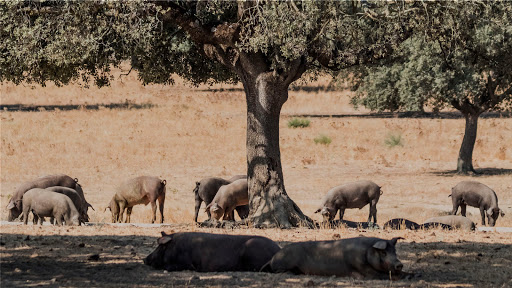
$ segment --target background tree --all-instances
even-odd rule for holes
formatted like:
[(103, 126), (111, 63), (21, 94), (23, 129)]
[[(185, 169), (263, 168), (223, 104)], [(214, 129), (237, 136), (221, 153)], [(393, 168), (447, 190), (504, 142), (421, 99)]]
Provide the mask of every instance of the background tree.
[(466, 174), (475, 172), (472, 163), (472, 155), (477, 133), (478, 119), (482, 112), (503, 110), (512, 107), (512, 16), (512, 4), (506, 1), (484, 2), (448, 2), (430, 7), (428, 18), (421, 20), (428, 24), (413, 37), (403, 42), (394, 57), (372, 67), (358, 67), (350, 71), (352, 87), (358, 92), (351, 102), (355, 105), (362, 105), (373, 110), (415, 111), (426, 102), (436, 111), (446, 107), (453, 107), (462, 113), (465, 118), (465, 131), (457, 162), (457, 172)]
[(323, 69), (335, 70), (376, 61), (390, 54), (398, 43), (410, 35), (407, 7), (416, 5), (397, 1), (392, 3), (356, 1), (216, 1), (152, 1), (144, 2), (102, 1), (51, 1), (47, 2), (25, 1), (1, 2), (0, 7), (0, 50), (2, 54), (0, 62), (0, 81), (6, 81), (44, 84), (50, 80), (61, 86), (80, 80), (88, 86), (91, 80), (98, 86), (108, 85), (112, 78), (111, 69), (127, 62), (138, 72), (138, 76), (143, 83), (156, 83), (173, 84), (173, 74), (184, 78), (195, 84), (213, 82), (242, 82), (245, 91), (247, 106), (247, 156), (250, 209), (250, 221), (257, 227), (290, 227), (302, 224), (311, 225), (311, 221), (287, 195), (284, 184), (279, 145), (279, 120), (281, 108), (288, 98), (288, 86), (307, 72), (317, 73)]

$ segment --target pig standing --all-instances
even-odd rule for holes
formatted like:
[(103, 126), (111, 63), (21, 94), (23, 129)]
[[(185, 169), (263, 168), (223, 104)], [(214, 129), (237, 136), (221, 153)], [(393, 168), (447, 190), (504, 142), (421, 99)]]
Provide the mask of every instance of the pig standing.
[(246, 271), (259, 271), (262, 266), (269, 261), (272, 257), (280, 248), (275, 242), (267, 238), (259, 236), (239, 235), (230, 235), (214, 234), (194, 232), (185, 232), (170, 234), (166, 234), (162, 231), (162, 237), (158, 239), (159, 246), (149, 255), (145, 258), (144, 263), (158, 269), (163, 269), (170, 271), (191, 270), (201, 272)]
[(142, 204), (146, 205), (151, 202), (152, 210), (152, 223), (156, 222), (156, 202), (158, 199), (161, 219), (160, 223), (163, 223), (164, 219), (163, 213), (165, 200), (166, 186), (166, 180), (160, 180), (159, 178), (150, 176), (141, 176), (128, 180), (122, 183), (111, 200), (108, 207), (111, 211), (113, 223), (123, 221), (123, 215), (126, 208), (127, 214), (125, 222), (130, 224), (130, 218), (133, 206), (138, 204)]
[(62, 225), (63, 221), (68, 225), (79, 225), (79, 213), (75, 206), (69, 197), (65, 195), (44, 189), (39, 188), (35, 188), (26, 192), (22, 200), (23, 204), (24, 224), (26, 225), (28, 221), (28, 216), (31, 211), (34, 216), (34, 223), (36, 223), (39, 218), (41, 225), (44, 217), (53, 217), (58, 225)]
[(494, 227), (499, 214), (504, 218), (504, 213), (498, 206), (498, 199), (495, 192), (487, 186), (481, 183), (474, 181), (462, 181), (452, 188), (452, 194), (449, 195), (452, 199), (453, 208), (452, 215), (456, 215), (459, 205), (461, 208), (461, 215), (466, 217), (466, 205), (479, 208), (483, 225), (485, 226), (485, 216), (487, 215), (489, 225)]
[[(53, 187), (44, 188), (47, 190), (66, 195), (70, 198), (77, 209), (80, 215), (79, 219), (81, 223), (86, 223), (89, 219), (87, 213), (87, 204), (82, 201), (83, 200), (82, 198), (76, 190), (67, 187), (59, 186), (51, 186)], [(53, 224), (53, 221), (50, 222)]]
[(315, 213), (321, 212), (322, 215), (325, 221), (332, 221), (336, 215), (338, 210), (340, 210), (340, 220), (343, 220), (344, 213), (346, 208), (362, 208), (368, 204), (370, 204), (370, 211), (368, 219), (370, 223), (373, 216), (373, 222), (377, 224), (377, 210), (376, 206), (380, 196), (382, 194), (381, 189), (378, 185), (371, 181), (365, 180), (361, 180), (332, 188), (322, 200), (322, 207), (315, 211)]
[(289, 244), (276, 253), (268, 263), (263, 266), (261, 271), (278, 273), (289, 272), (300, 274), (347, 277), (370, 279), (389, 279), (390, 273), (394, 279), (401, 277), (403, 265), (397, 258), (395, 248), (396, 243), (399, 238), (394, 238), (389, 240), (367, 237), (358, 237), (333, 241), (318, 241), (300, 242)]
[(206, 208), (206, 210), (209, 210), (213, 217), (218, 221), (222, 216), (224, 220), (229, 220), (234, 221), (233, 217), (233, 213), (234, 209), (238, 206), (247, 205), (249, 201), (248, 194), (248, 183), (246, 179), (241, 179), (227, 185), (221, 186), (221, 187), (210, 204)]
[(475, 223), (473, 222), (469, 219), (463, 216), (449, 215), (444, 215), (446, 216), (433, 217), (426, 220), (424, 225), (430, 223), (439, 223), (451, 226), (453, 228), (459, 229), (467, 231), (471, 231), (475, 230)]
[(78, 183), (78, 179), (74, 179), (69, 176), (62, 174), (57, 174), (55, 175), (50, 175), (38, 178), (34, 180), (23, 183), (14, 193), (7, 206), (8, 211), (9, 209), (8, 221), (12, 221), (18, 217), (23, 211), (22, 204), (22, 200), (25, 193), (31, 189), (36, 188), (45, 188), (53, 186), (61, 186), (68, 187), (73, 189), (82, 191)]
[[(197, 222), (198, 214), (202, 203), (204, 200), (206, 207), (210, 204), (221, 186), (229, 184), (237, 180), (242, 179), (247, 179), (246, 175), (236, 175), (228, 180), (222, 178), (214, 177), (205, 178), (196, 183), (196, 186), (193, 191), (195, 195), (195, 209), (194, 222)], [(249, 212), (249, 208), (247, 204), (243, 206), (239, 206), (235, 208), (240, 218), (243, 219), (247, 218)], [(211, 218), (211, 214), (209, 209), (206, 210), (208, 216), (208, 220), (212, 219)], [(231, 216), (234, 218), (234, 215)]]

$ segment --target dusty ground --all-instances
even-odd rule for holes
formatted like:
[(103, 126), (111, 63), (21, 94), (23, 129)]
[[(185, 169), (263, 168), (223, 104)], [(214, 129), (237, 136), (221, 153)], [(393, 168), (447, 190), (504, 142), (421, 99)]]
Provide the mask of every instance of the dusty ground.
[[(92, 222), (107, 223), (111, 217), (104, 210), (119, 182), (130, 177), (146, 174), (165, 178), (168, 184), (164, 221), (175, 226), (158, 228), (96, 226), (92, 227), (41, 227), (1, 225), (1, 286), (164, 286), (296, 286), (300, 285), (347, 286), (374, 286), (511, 287), (512, 233), (443, 231), (358, 231), (345, 229), (295, 230), (214, 230), (195, 227), (192, 222), (194, 202), (192, 191), (195, 181), (208, 176), (230, 177), (246, 170), (245, 145), (246, 112), (244, 96), (240, 86), (190, 87), (179, 83), (172, 87), (139, 85), (132, 74), (107, 89), (82, 89), (76, 86), (60, 88), (52, 87), (34, 89), (3, 83), (1, 89), (1, 104), (51, 105), (34, 112), (1, 112), (1, 206), (5, 207), (14, 190), (23, 182), (46, 174), (63, 173), (79, 178), (87, 199), (97, 210), (90, 213)], [(473, 165), (486, 173), (475, 178), (452, 174), (463, 134), (464, 121), (448, 111), (437, 118), (361, 117), (353, 114), (364, 114), (369, 111), (354, 111), (348, 103), (347, 91), (324, 91), (327, 81), (321, 81), (291, 92), (281, 120), (281, 149), (285, 183), (288, 193), (308, 216), (321, 220), (313, 212), (320, 203), (320, 199), (331, 187), (359, 179), (371, 179), (383, 187), (384, 194), (378, 203), (378, 224), (401, 216), (417, 222), (451, 211), (450, 188), (462, 180), (473, 179), (492, 187), (498, 194), (500, 206), (507, 215), (498, 219), (498, 226), (512, 227), (512, 130), (512, 119), (494, 115), (480, 120)], [(342, 238), (362, 235), (389, 238), (399, 236), (407, 238), (398, 245), (398, 252), (406, 270), (422, 273), (419, 279), (398, 282), (378, 281), (363, 282), (349, 279), (253, 273), (166, 273), (148, 268), (141, 261), (155, 246), (155, 241), (161, 231), (203, 231), (265, 235), (283, 245), (291, 241)], [(288, 129), (287, 122), (291, 115), (310, 114), (311, 126), (303, 129)], [(150, 206), (135, 206), (131, 222), (150, 222)], [(368, 209), (346, 211), (344, 218), (355, 221), (366, 221)], [(402, 145), (390, 148), (383, 143), (390, 134), (402, 135)], [(333, 142), (327, 146), (313, 143), (313, 139), (321, 134), (329, 135)], [(467, 216), (480, 225), (478, 209), (469, 207)], [(132, 104), (133, 109), (108, 109), (110, 103)], [(77, 109), (75, 105), (90, 105), (101, 104), (99, 110)], [(93, 254), (99, 254), (99, 261), (88, 260)], [(5, 220), (7, 213), (3, 207), (0, 218)], [(205, 213), (201, 211), (200, 220), (205, 220)], [(313, 117), (319, 115), (335, 115), (331, 117)]]

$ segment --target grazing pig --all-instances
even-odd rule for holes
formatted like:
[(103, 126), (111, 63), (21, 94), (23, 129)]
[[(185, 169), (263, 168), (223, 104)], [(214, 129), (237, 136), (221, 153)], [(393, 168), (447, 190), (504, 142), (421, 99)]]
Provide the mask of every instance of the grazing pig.
[(54, 192), (63, 194), (69, 197), (77, 209), (80, 215), (79, 219), (81, 223), (86, 223), (89, 219), (87, 212), (87, 204), (85, 203), (84, 202), (82, 198), (76, 190), (67, 187), (59, 186), (52, 186), (44, 189), (52, 191)]
[(28, 216), (31, 211), (34, 216), (34, 222), (36, 222), (39, 217), (41, 225), (44, 217), (53, 217), (55, 220), (57, 225), (62, 225), (63, 221), (68, 225), (80, 225), (78, 211), (72, 201), (68, 196), (48, 190), (39, 188), (33, 188), (25, 193), (22, 201), (23, 203), (24, 224), (26, 225), (28, 221)]
[(164, 269), (169, 271), (192, 270), (202, 272), (243, 271), (259, 271), (262, 266), (269, 261), (272, 257), (280, 248), (275, 242), (267, 238), (259, 236), (239, 235), (230, 235), (214, 234), (194, 232), (185, 232), (170, 234), (166, 234), (162, 231), (162, 237), (158, 239), (159, 246), (149, 255), (145, 258), (144, 263), (158, 269)]
[(111, 200), (108, 207), (111, 211), (113, 223), (117, 222), (121, 223), (123, 220), (123, 215), (126, 208), (127, 214), (125, 223), (130, 223), (130, 218), (133, 206), (135, 205), (142, 204), (146, 205), (151, 203), (152, 209), (152, 223), (156, 222), (156, 211), (157, 207), (156, 202), (158, 199), (161, 219), (160, 223), (163, 223), (164, 219), (163, 213), (165, 200), (166, 187), (166, 180), (160, 180), (159, 178), (151, 176), (141, 176), (127, 180), (122, 183), (118, 188), (115, 194)]
[(479, 208), (483, 225), (485, 226), (485, 216), (487, 215), (489, 225), (494, 227), (499, 214), (504, 218), (504, 213), (498, 206), (498, 199), (495, 192), (487, 186), (481, 183), (474, 181), (462, 181), (452, 188), (452, 194), (448, 195), (452, 197), (452, 202), (453, 206), (452, 215), (456, 215), (459, 205), (461, 208), (461, 215), (466, 217), (466, 205)]
[(424, 224), (431, 223), (439, 223), (451, 226), (452, 228), (461, 229), (467, 231), (471, 231), (475, 230), (475, 224), (469, 219), (463, 216), (449, 215), (444, 216), (434, 217), (433, 217), (426, 220)]
[(422, 224), (419, 224), (415, 222), (402, 218), (396, 218), (388, 221), (384, 224), (383, 228), (386, 229), (399, 230), (401, 229), (418, 230), (424, 229), (425, 230), (433, 228), (440, 228), (450, 230), (453, 228), (450, 225), (434, 222)]
[[(246, 175), (235, 175), (231, 179), (227, 180), (221, 178), (215, 177), (205, 178), (196, 183), (196, 186), (193, 191), (195, 195), (195, 209), (194, 222), (197, 222), (198, 214), (202, 203), (204, 200), (206, 207), (211, 203), (218, 191), (221, 186), (230, 184), (232, 182), (241, 179), (247, 179)], [(249, 209), (248, 205), (235, 207), (240, 218), (243, 219), (247, 218), (249, 213)], [(206, 211), (208, 215), (208, 220), (211, 220), (211, 215), (210, 210), (207, 209)], [(234, 218), (234, 215), (231, 216)]]
[(9, 209), (8, 221), (12, 221), (19, 217), (23, 210), (22, 205), (22, 200), (25, 193), (31, 189), (36, 188), (45, 188), (53, 186), (61, 186), (68, 187), (74, 189), (81, 186), (78, 183), (78, 179), (74, 179), (69, 176), (62, 174), (57, 174), (55, 175), (50, 175), (38, 178), (34, 180), (23, 183), (14, 193), (7, 206), (8, 211)]
[(371, 279), (389, 279), (390, 273), (395, 279), (401, 277), (403, 264), (397, 258), (395, 248), (396, 243), (399, 238), (394, 238), (389, 240), (367, 237), (358, 237), (333, 241), (319, 241), (299, 242), (287, 245), (274, 255), (268, 263), (263, 266), (261, 271), (278, 273), (289, 272), (297, 274), (348, 277)]
[(210, 211), (214, 219), (219, 220), (222, 216), (224, 220), (229, 220), (234, 221), (233, 217), (233, 213), (234, 209), (238, 206), (247, 205), (249, 200), (248, 197), (248, 183), (246, 179), (239, 179), (227, 185), (221, 186), (221, 187), (210, 204), (205, 209)]
[(345, 184), (332, 188), (322, 200), (322, 207), (315, 211), (315, 213), (321, 212), (322, 215), (325, 221), (329, 221), (333, 220), (339, 209), (340, 211), (340, 220), (343, 220), (344, 213), (346, 208), (362, 208), (368, 204), (370, 204), (370, 211), (368, 219), (370, 223), (373, 216), (373, 222), (377, 224), (377, 210), (376, 206), (380, 196), (382, 194), (381, 187), (371, 181), (363, 180)]

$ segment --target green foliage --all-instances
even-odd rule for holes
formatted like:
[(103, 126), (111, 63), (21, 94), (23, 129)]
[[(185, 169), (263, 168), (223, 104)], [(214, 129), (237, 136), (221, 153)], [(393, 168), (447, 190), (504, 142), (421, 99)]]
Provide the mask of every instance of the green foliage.
[(294, 117), (288, 121), (288, 127), (291, 128), (302, 128), (309, 127), (310, 123), (310, 120), (308, 119), (302, 118), (298, 118)]
[(329, 136), (322, 134), (317, 137), (314, 138), (314, 140), (315, 144), (319, 144), (328, 145), (332, 142), (332, 140)]
[(344, 76), (351, 76), (352, 87), (357, 93), (351, 100), (355, 106), (362, 105), (373, 110), (383, 111), (390, 110), (418, 111), (428, 104), (436, 111), (446, 107), (454, 107), (464, 113), (480, 113), (491, 109), (498, 110), (512, 106), (512, 68), (512, 16), (512, 2), (501, 1), (477, 3), (468, 1), (462, 2), (449, 2), (432, 3), (429, 9), (431, 21), (418, 26), (415, 35), (402, 43), (393, 58), (383, 61), (378, 65), (367, 67), (358, 67), (346, 72)]
[(398, 146), (403, 146), (402, 139), (402, 134), (400, 133), (389, 133), (386, 137), (385, 142), (384, 140), (385, 145), (391, 148)]

